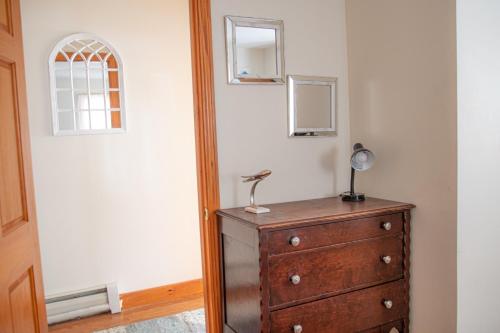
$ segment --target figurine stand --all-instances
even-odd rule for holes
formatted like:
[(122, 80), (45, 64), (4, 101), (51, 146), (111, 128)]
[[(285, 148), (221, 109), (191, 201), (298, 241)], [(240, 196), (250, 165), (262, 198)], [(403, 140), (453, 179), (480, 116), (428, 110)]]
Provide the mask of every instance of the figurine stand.
[(249, 207), (245, 207), (245, 211), (248, 212), (256, 214), (269, 213), (270, 211), (270, 209), (265, 207), (257, 206), (247, 206)]
[(243, 182), (249, 182), (253, 181), (254, 182), (251, 189), (250, 194), (250, 206), (244, 208), (244, 211), (255, 214), (269, 213), (271, 209), (264, 207), (258, 206), (255, 202), (255, 190), (257, 185), (263, 180), (271, 174), (271, 170), (263, 170), (257, 174), (250, 176), (241, 176), (244, 178)]

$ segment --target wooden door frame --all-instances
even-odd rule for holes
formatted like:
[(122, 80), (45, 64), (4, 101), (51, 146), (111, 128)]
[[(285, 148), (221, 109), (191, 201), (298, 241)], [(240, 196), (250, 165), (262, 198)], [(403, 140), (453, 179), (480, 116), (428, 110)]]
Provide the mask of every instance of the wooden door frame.
[(220, 207), (218, 173), (215, 103), (214, 98), (214, 81), (211, 16), (211, 0), (189, 0), (190, 11), (191, 45), (195, 128), (199, 213), (200, 233), (203, 270), (204, 292), (206, 327), (208, 333), (222, 333), (222, 301), (220, 285), (221, 277), (219, 266), (219, 246), (217, 220), (215, 212)]

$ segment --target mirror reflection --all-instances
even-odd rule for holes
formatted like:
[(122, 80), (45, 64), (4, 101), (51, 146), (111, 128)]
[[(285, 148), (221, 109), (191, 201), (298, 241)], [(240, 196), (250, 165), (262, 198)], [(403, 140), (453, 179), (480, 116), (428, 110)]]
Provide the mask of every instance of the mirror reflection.
[(269, 77), (278, 75), (277, 69), (276, 30), (272, 29), (248, 27), (238, 27), (236, 29), (237, 61), (237, 71), (239, 75), (243, 75), (259, 77), (262, 76)]
[(298, 128), (330, 128), (332, 123), (331, 104), (331, 90), (330, 86), (322, 85), (302, 84), (297, 86), (295, 94), (297, 114), (296, 117), (296, 123)]

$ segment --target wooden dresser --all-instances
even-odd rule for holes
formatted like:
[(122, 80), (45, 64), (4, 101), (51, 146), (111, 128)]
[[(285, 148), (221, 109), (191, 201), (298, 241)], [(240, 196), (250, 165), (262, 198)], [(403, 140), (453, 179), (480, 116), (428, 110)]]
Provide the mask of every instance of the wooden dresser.
[(360, 203), (342, 202), (339, 197), (267, 205), (271, 213), (257, 215), (245, 212), (242, 207), (217, 211), (220, 230), (224, 332), (249, 333), (259, 332), (270, 333), (349, 333), (353, 332), (374, 333), (408, 333), (409, 315), (410, 213), (414, 205), (372, 198)]

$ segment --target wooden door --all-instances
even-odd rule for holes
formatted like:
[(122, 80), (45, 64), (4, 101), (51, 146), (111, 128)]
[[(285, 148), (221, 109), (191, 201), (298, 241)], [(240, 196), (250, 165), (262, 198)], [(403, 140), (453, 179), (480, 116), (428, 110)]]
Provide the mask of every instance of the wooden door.
[(18, 333), (47, 332), (46, 316), (41, 273), (39, 247), (34, 202), (27, 113), (27, 105), (24, 72), (20, 9), (19, 0), (0, 0), (0, 333)]

